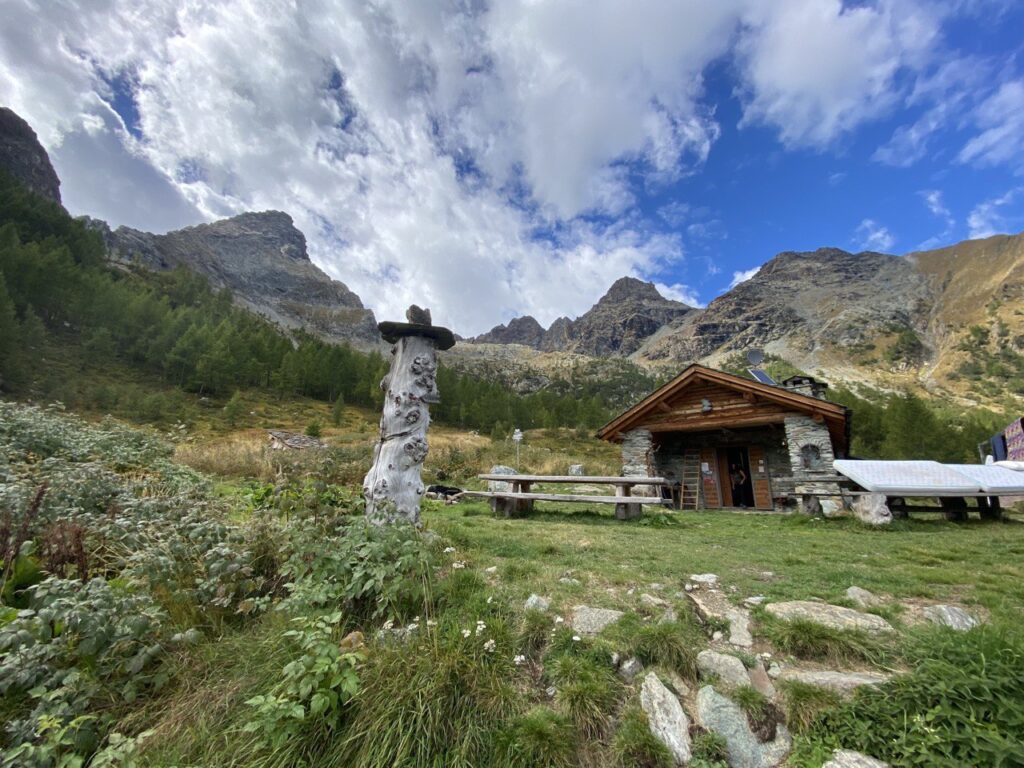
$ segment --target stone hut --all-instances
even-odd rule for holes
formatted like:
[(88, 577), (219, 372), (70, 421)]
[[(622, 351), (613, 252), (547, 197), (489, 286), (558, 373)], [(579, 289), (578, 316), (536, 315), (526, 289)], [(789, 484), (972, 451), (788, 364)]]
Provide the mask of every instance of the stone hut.
[(817, 493), (837, 493), (839, 477), (833, 472), (832, 461), (846, 457), (850, 440), (850, 410), (825, 399), (827, 385), (808, 376), (794, 376), (778, 385), (763, 383), (693, 363), (672, 380), (598, 430), (599, 437), (622, 445), (623, 476), (662, 476), (668, 480), (676, 507), (685, 509), (752, 508), (768, 510), (783, 507)]

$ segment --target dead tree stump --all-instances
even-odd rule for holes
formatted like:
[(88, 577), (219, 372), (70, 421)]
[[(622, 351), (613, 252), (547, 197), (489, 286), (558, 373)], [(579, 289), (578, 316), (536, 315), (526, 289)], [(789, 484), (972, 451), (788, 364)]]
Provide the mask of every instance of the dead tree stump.
[(421, 469), (428, 452), (429, 405), (440, 401), (436, 383), (436, 350), (448, 348), (454, 344), (454, 338), (449, 330), (430, 325), (429, 311), (411, 307), (407, 314), (410, 323), (381, 322), (379, 327), (385, 340), (393, 343), (391, 368), (381, 382), (384, 398), (379, 439), (374, 449), (372, 466), (363, 481), (367, 520), (377, 525), (404, 522), (420, 525), (420, 502), (425, 491), (421, 476)]

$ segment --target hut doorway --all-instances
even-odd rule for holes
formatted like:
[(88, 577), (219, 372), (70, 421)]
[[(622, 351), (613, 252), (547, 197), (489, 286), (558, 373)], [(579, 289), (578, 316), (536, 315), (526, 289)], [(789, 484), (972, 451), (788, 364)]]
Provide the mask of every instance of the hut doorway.
[(721, 478), (722, 506), (727, 507), (750, 508), (755, 507), (753, 485), (751, 475), (749, 450), (745, 447), (718, 448), (719, 477)]

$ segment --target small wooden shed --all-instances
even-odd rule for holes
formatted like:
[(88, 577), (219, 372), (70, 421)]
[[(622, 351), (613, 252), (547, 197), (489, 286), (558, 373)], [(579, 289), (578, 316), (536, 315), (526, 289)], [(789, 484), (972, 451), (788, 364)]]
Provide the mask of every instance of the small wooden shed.
[(671, 481), (677, 507), (691, 509), (732, 508), (774, 509), (802, 496), (836, 490), (837, 476), (832, 467), (833, 458), (846, 458), (849, 444), (850, 415), (847, 408), (824, 399), (828, 385), (806, 376), (793, 377), (778, 385), (767, 384), (693, 363), (679, 375), (598, 430), (599, 438), (622, 444), (623, 476), (663, 476)]

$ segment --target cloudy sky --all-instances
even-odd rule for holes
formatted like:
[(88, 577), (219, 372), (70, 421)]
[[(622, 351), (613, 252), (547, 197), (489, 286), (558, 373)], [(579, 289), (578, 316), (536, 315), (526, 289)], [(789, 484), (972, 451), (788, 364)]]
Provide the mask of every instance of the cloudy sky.
[(431, 306), (437, 319), (468, 335), (529, 312), (543, 323), (584, 312), (618, 276), (629, 274), (654, 281), (671, 297), (706, 304), (777, 252), (830, 246), (901, 253), (1024, 227), (1024, 3), (1015, 0), (386, 0), (4, 0), (0, 33), (0, 100), (31, 122), (56, 164), (67, 208), (156, 233), (249, 210), (287, 210), (307, 236), (313, 261), (355, 290), (380, 318), (398, 318), (410, 302)]

